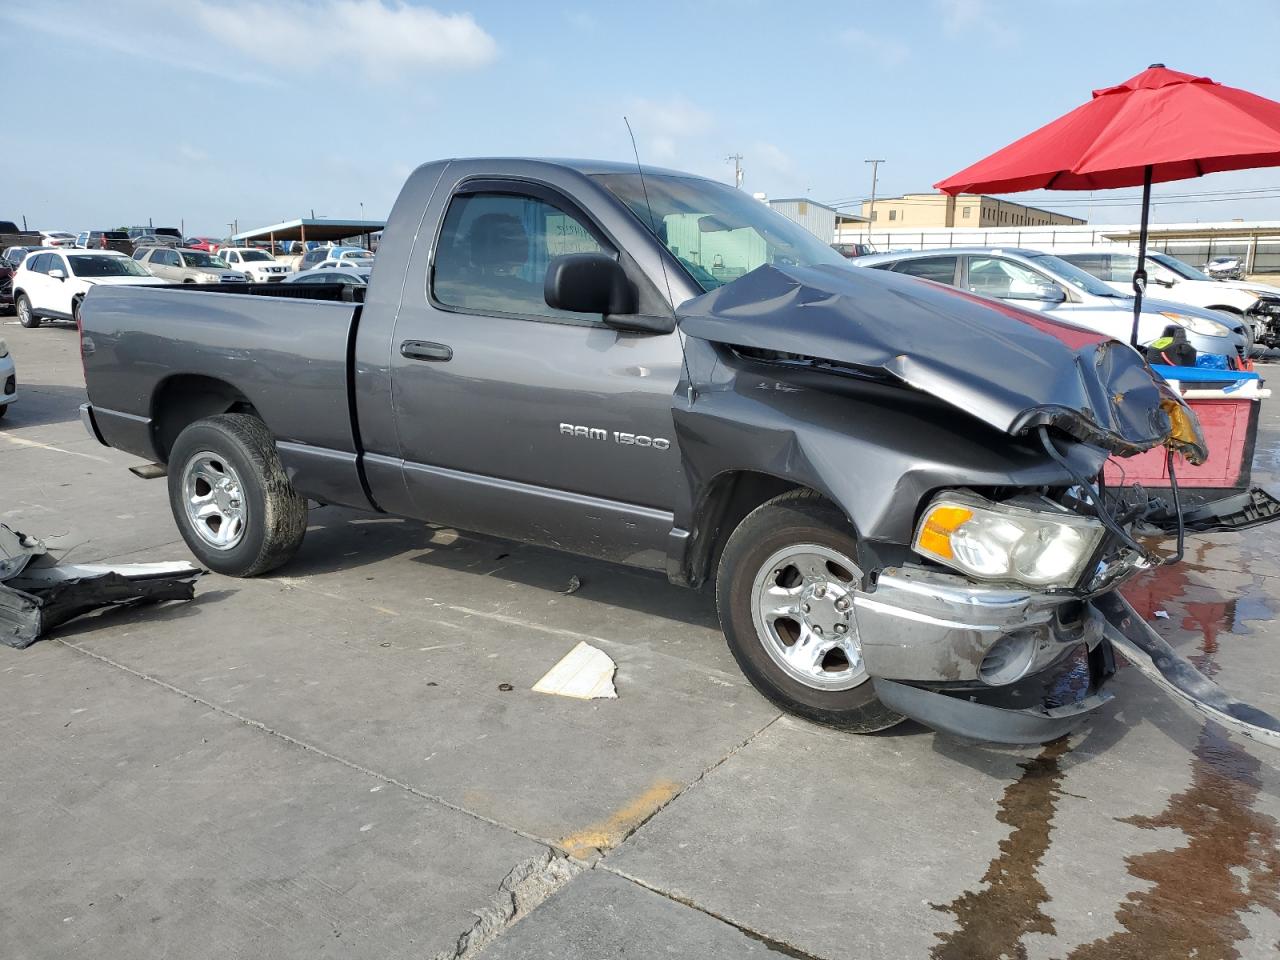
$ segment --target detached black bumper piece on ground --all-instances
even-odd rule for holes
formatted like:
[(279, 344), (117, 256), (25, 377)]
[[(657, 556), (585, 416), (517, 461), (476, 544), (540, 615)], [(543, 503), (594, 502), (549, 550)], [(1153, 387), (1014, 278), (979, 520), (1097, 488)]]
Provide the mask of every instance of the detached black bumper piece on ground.
[(103, 608), (193, 599), (196, 581), (205, 571), (187, 562), (124, 564), (58, 564), (41, 541), (0, 524), (0, 644), (22, 649), (32, 644), (49, 630), (76, 617)]

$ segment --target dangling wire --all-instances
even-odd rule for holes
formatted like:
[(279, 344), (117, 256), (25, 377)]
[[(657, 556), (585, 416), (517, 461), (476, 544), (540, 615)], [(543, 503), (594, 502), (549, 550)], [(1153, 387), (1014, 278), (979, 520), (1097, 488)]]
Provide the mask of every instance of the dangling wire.
[(1118, 525), (1087, 479), (1080, 475), (1059, 451), (1049, 435), (1047, 427), (1042, 425), (1038, 430), (1042, 444), (1047, 454), (1068, 473), (1095, 508), (1098, 519), (1103, 523), (1104, 527), (1122, 542), (1152, 562), (1159, 563), (1160, 559), (1136, 541)]
[(1181, 561), (1184, 555), (1185, 523), (1181, 505), (1179, 489), (1174, 466), (1174, 453), (1173, 449), (1167, 449), (1166, 456), (1167, 469), (1169, 477), (1174, 510), (1177, 517), (1177, 545), (1175, 553), (1161, 562), (1166, 565), (1170, 565)]

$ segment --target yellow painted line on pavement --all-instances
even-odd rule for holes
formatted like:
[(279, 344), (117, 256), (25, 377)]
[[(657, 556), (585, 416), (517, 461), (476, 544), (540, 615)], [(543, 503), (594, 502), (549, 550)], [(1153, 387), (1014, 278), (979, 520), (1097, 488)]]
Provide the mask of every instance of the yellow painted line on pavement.
[(640, 825), (674, 798), (682, 790), (679, 783), (661, 779), (603, 821), (567, 836), (558, 841), (558, 845), (572, 856), (582, 859), (597, 850), (606, 851), (618, 845)]

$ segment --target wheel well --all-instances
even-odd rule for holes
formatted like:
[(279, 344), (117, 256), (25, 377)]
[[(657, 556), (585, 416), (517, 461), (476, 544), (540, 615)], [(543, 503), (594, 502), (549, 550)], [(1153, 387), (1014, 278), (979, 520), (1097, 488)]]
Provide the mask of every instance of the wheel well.
[(155, 392), (152, 402), (152, 419), (156, 450), (166, 463), (169, 451), (180, 432), (196, 420), (225, 413), (240, 412), (258, 415), (252, 404), (239, 390), (220, 380), (196, 375), (181, 375), (168, 378)]
[(687, 561), (687, 577), (690, 585), (697, 586), (707, 581), (712, 575), (730, 535), (746, 516), (768, 500), (799, 487), (796, 483), (756, 471), (731, 471), (716, 476), (707, 489), (696, 509)]

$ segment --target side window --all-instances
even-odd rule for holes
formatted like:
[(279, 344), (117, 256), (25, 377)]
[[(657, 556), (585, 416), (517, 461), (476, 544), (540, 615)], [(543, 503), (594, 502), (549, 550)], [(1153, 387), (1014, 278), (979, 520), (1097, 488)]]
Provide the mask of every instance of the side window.
[(599, 316), (552, 309), (546, 303), (543, 290), (546, 272), (552, 258), (570, 253), (593, 252), (613, 253), (604, 249), (585, 225), (575, 217), (542, 200), (522, 195), (481, 193), (454, 197), (448, 208), (436, 252), (430, 288), (438, 303), (470, 311), (562, 319), (599, 320)]
[(72, 276), (72, 272), (69, 270), (68, 265), (64, 259), (55, 254), (47, 255), (49, 259), (46, 269), (46, 273), (50, 270), (57, 269), (62, 271), (64, 277)]
[(1063, 257), (1068, 262), (1076, 266), (1097, 278), (1104, 280), (1110, 280), (1110, 256), (1103, 254), (1081, 253), (1083, 254), (1073, 254)]
[(47, 273), (49, 254), (39, 254), (28, 258), (26, 264), (28, 271), (35, 273)]
[(955, 276), (957, 261), (957, 257), (930, 257), (910, 259), (896, 264), (891, 267), (895, 272), (950, 285), (955, 285)]
[(176, 267), (181, 265), (180, 259), (174, 251), (161, 249), (157, 252), (156, 256), (161, 259), (164, 264), (172, 267)]
[(1044, 287), (1053, 286), (1052, 282), (1035, 271), (1017, 263), (999, 258), (974, 256), (969, 258), (968, 271), (968, 287), (970, 291), (991, 297), (1007, 299), (1040, 299)]

